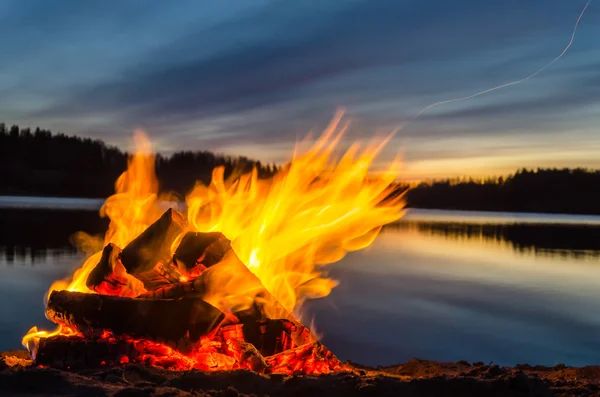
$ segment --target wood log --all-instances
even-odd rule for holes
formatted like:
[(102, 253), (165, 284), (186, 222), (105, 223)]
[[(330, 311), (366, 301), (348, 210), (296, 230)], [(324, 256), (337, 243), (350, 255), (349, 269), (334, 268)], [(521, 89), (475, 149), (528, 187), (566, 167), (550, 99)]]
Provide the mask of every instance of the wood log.
[[(318, 340), (307, 327), (293, 317), (266, 289), (261, 282), (241, 261), (231, 248), (220, 263), (212, 266), (200, 274), (196, 279), (183, 283), (169, 285), (138, 296), (139, 299), (167, 299), (200, 298), (211, 302), (223, 312), (233, 312), (250, 333), (254, 334), (261, 321), (266, 321), (270, 319), (269, 314), (290, 321), (294, 326), (289, 334), (294, 346), (302, 345)], [(229, 305), (227, 301), (216, 303), (212, 299), (219, 290), (224, 279), (229, 279), (233, 287), (239, 285), (242, 290), (252, 291), (254, 302), (248, 307), (239, 308)], [(270, 347), (266, 351), (272, 352), (274, 348)], [(256, 348), (260, 349), (260, 342)]]
[(175, 370), (189, 370), (193, 368), (203, 370), (228, 370), (240, 368), (245, 368), (260, 373), (265, 373), (268, 367), (265, 360), (254, 346), (241, 340), (231, 339), (221, 345), (221, 349), (208, 349), (204, 352), (194, 352), (190, 358), (174, 351), (167, 346), (145, 341), (128, 339), (106, 338), (88, 339), (79, 337), (54, 336), (41, 339), (36, 357), (34, 358), (35, 364), (65, 370), (87, 369), (118, 366), (123, 364), (135, 363)]
[(137, 291), (143, 290), (141, 282), (128, 274), (121, 262), (120, 257), (122, 250), (113, 243), (109, 243), (103, 250), (100, 261), (88, 276), (86, 283), (88, 288), (100, 294), (133, 297), (137, 296)]
[(264, 311), (261, 307), (261, 303), (256, 302), (251, 307), (234, 313), (243, 326), (243, 332), (246, 340), (254, 344), (260, 350), (263, 355), (268, 356), (278, 353), (282, 351), (318, 341), (317, 337), (303, 323), (296, 319), (281, 306), (277, 312), (284, 313), (281, 319), (271, 319), (266, 316)]
[(201, 277), (194, 280), (186, 282), (182, 282), (175, 284), (171, 284), (142, 294), (136, 297), (139, 299), (147, 299), (151, 300), (162, 299), (170, 299), (193, 298), (201, 298), (206, 292), (205, 280)]
[(263, 356), (267, 357), (296, 347), (291, 335), (296, 329), (296, 325), (292, 321), (285, 319), (266, 319), (253, 322), (247, 322), (243, 324), (242, 330), (245, 341), (254, 345)]
[(114, 266), (119, 262), (119, 258), (122, 251), (119, 247), (112, 243), (109, 243), (103, 250), (101, 258), (99, 262), (89, 275), (86, 281), (87, 288), (93, 289), (99, 285), (109, 277), (113, 272)]
[(228, 345), (221, 349), (217, 349), (210, 346), (206, 348), (200, 347), (198, 351), (194, 351), (192, 356), (186, 356), (166, 345), (146, 340), (113, 337), (90, 339), (79, 337), (55, 336), (41, 339), (35, 364), (63, 369), (84, 369), (106, 367), (110, 367), (121, 364), (134, 363), (174, 370), (185, 370), (198, 369), (206, 371), (229, 370), (240, 367), (252, 369), (252, 365), (264, 371), (266, 365), (254, 356), (239, 351), (238, 356), (248, 360), (248, 362), (238, 364)]
[(228, 251), (231, 250), (230, 242), (222, 233), (216, 232), (209, 233), (193, 232), (187, 232), (181, 241), (174, 255), (173, 260), (178, 267), (184, 267), (189, 273), (199, 266), (203, 268), (208, 268), (220, 262)]
[(245, 368), (260, 373), (266, 373), (268, 366), (265, 359), (255, 347), (255, 346), (240, 339), (232, 339), (227, 340), (225, 345), (226, 349), (226, 354), (234, 358), (238, 362), (240, 367)]
[(152, 268), (143, 272), (136, 273), (134, 277), (142, 282), (146, 290), (154, 290), (162, 286), (175, 284), (180, 282), (183, 276), (176, 267), (173, 262), (167, 261), (158, 261)]
[(342, 371), (347, 369), (332, 352), (319, 342), (314, 342), (285, 351), (269, 357), (265, 358), (270, 373), (285, 374), (291, 375), (292, 374), (327, 374), (333, 372)]
[(54, 336), (47, 338), (41, 338), (35, 360), (36, 365), (41, 365), (59, 369), (72, 369), (95, 368), (118, 365), (122, 363), (133, 361), (139, 354), (133, 343), (127, 341), (102, 339), (90, 340), (78, 337)]
[(168, 344), (182, 351), (186, 351), (192, 343), (198, 341), (200, 337), (209, 333), (224, 319), (225, 315), (219, 310), (208, 303), (198, 299), (160, 300), (146, 300), (104, 295), (64, 291), (53, 291), (49, 296), (46, 312), (47, 317), (56, 323), (68, 325), (77, 329), (87, 336), (92, 336), (103, 330), (109, 330), (116, 335), (125, 335), (135, 338), (144, 338)]
[(161, 217), (124, 248), (121, 254), (121, 260), (128, 273), (142, 281), (147, 290), (152, 290), (167, 284), (180, 282), (181, 274), (171, 260), (171, 248), (177, 238), (185, 232), (189, 227), (186, 220), (176, 211), (171, 208), (164, 213)]

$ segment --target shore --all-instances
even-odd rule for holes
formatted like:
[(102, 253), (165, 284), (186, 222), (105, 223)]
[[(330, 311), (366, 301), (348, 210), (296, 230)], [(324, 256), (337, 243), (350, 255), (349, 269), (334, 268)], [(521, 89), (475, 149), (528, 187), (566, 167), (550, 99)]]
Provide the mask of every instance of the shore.
[(33, 366), (26, 351), (8, 351), (0, 354), (0, 395), (23, 396), (110, 396), (114, 397), (135, 396), (278, 396), (442, 396), (587, 396), (600, 394), (600, 366), (568, 367), (561, 365), (554, 367), (519, 365), (512, 367), (501, 367), (492, 364), (460, 362), (454, 363), (444, 363), (415, 359), (403, 364), (386, 367), (370, 368), (349, 362), (354, 371), (318, 376), (303, 376), (262, 375), (245, 370), (209, 373), (199, 371), (175, 372), (129, 364), (121, 367), (72, 371), (63, 371)]

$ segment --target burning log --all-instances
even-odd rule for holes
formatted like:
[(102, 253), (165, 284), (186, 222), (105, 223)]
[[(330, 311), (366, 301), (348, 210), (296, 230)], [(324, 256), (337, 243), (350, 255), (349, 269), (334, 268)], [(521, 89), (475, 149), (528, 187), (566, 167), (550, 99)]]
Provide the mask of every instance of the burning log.
[(242, 368), (246, 368), (259, 373), (264, 373), (268, 370), (268, 366), (264, 358), (256, 348), (255, 346), (240, 339), (229, 339), (226, 343), (226, 350), (227, 354), (236, 359), (236, 360)]
[(175, 345), (180, 350), (184, 350), (189, 347), (190, 342), (198, 341), (200, 337), (209, 333), (224, 319), (225, 315), (219, 310), (208, 303), (198, 299), (162, 300), (146, 300), (104, 295), (64, 291), (53, 291), (48, 300), (46, 312), (48, 318), (57, 323), (66, 325), (76, 328), (84, 334), (92, 336), (99, 331), (109, 330), (116, 335), (126, 335), (136, 338), (146, 338)]
[(297, 328), (293, 321), (282, 319), (278, 319), (274, 320), (269, 319), (253, 322), (255, 323), (247, 323), (243, 324), (243, 330), (244, 340), (255, 346), (263, 356), (270, 356), (295, 347), (296, 346), (292, 338), (292, 334)]
[(126, 341), (103, 339), (88, 340), (78, 337), (54, 336), (41, 339), (35, 359), (35, 364), (61, 369), (95, 368), (107, 365), (111, 366), (126, 362), (133, 361), (139, 354), (132, 343)]
[[(214, 295), (218, 295), (220, 284), (224, 274), (231, 275), (231, 279), (243, 281), (244, 288), (252, 291), (255, 295), (255, 302), (250, 306), (233, 312), (244, 325), (252, 340), (257, 341), (255, 337), (258, 331), (253, 331), (260, 327), (261, 322), (270, 320), (267, 312), (276, 313), (279, 318), (290, 322), (295, 326), (290, 328), (289, 336), (294, 346), (303, 345), (317, 340), (310, 330), (291, 315), (266, 289), (262, 284), (259, 278), (244, 265), (230, 247), (228, 252), (218, 264), (212, 266), (203, 272), (194, 280), (182, 283), (172, 284), (138, 296), (139, 299), (167, 299), (198, 298), (206, 300), (212, 303), (222, 311), (229, 311), (233, 307), (221, 307), (218, 302), (213, 302)], [(271, 354), (280, 351), (271, 346), (264, 349)], [(261, 343), (257, 343), (257, 348), (261, 349)]]
[(211, 233), (191, 232), (187, 232), (181, 241), (174, 255), (173, 260), (178, 266), (182, 266), (191, 272), (200, 265), (203, 270), (220, 262), (228, 251), (231, 250), (230, 242), (222, 233), (216, 232)]
[[(240, 260), (223, 234), (186, 232), (170, 261), (169, 257), (176, 241), (187, 230), (187, 222), (171, 208), (123, 250), (113, 244), (105, 246), (101, 259), (86, 280), (87, 286), (100, 294), (59, 291), (52, 292), (48, 300), (46, 312), (49, 319), (79, 331), (82, 336), (42, 338), (38, 351), (38, 364), (57, 367), (80, 366), (92, 367), (108, 363), (138, 362), (166, 368), (187, 369), (223, 369), (246, 368), (259, 372), (270, 372), (291, 373), (298, 370), (296, 361), (309, 357), (310, 361), (328, 360), (330, 353), (319, 344), (310, 330), (297, 320), (271, 295), (258, 278)], [(133, 299), (134, 283), (142, 283), (149, 291)], [(184, 277), (195, 277), (191, 281), (181, 282)], [(267, 362), (264, 357), (276, 357)]]
[(99, 262), (89, 275), (86, 281), (87, 287), (96, 292), (102, 294), (134, 297), (138, 294), (133, 290), (139, 290), (139, 288), (131, 288), (137, 284), (141, 285), (140, 281), (127, 274), (125, 269), (120, 260), (120, 256), (122, 251), (119, 247), (114, 244), (110, 243), (103, 250), (101, 258)]
[(314, 342), (265, 358), (269, 367), (269, 371), (273, 373), (286, 374), (306, 373), (319, 374), (325, 374), (337, 371), (341, 371), (345, 369), (343, 365), (335, 355), (319, 342)]
[[(250, 308), (240, 311), (234, 313), (243, 325), (243, 330), (246, 340), (251, 341), (260, 349), (263, 354), (268, 355), (275, 354), (284, 350), (295, 347), (318, 341), (317, 337), (303, 324), (286, 311), (277, 301), (269, 302), (269, 305), (277, 305), (278, 312), (285, 313), (281, 319), (271, 319), (267, 317), (260, 303), (255, 302)], [(274, 300), (273, 296), (268, 296)]]
[(124, 248), (121, 254), (121, 260), (128, 273), (142, 281), (147, 290), (153, 290), (161, 286), (172, 283), (180, 282), (181, 275), (177, 268), (171, 261), (171, 247), (177, 238), (188, 229), (187, 221), (175, 210), (169, 209), (155, 222)]
[(92, 339), (77, 337), (54, 336), (47, 338), (41, 339), (38, 352), (34, 362), (38, 365), (49, 366), (54, 368), (67, 369), (96, 368), (131, 363), (136, 363), (174, 370), (188, 370), (192, 369), (209, 370), (230, 370), (241, 367), (265, 371), (266, 364), (255, 357), (238, 351), (238, 356), (248, 358), (248, 362), (240, 363), (227, 351), (221, 352), (213, 347), (200, 347), (189, 357), (166, 345), (146, 340), (125, 337), (117, 338), (111, 336)]
[(153, 300), (160, 299), (174, 299), (202, 297), (206, 293), (206, 288), (202, 277), (191, 281), (168, 285), (146, 293), (137, 296), (137, 299)]

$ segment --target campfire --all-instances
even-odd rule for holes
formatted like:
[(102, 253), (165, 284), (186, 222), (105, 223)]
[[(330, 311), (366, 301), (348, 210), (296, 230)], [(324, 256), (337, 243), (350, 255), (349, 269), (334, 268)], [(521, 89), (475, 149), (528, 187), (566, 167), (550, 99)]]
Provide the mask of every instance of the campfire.
[(100, 213), (111, 221), (103, 240), (80, 233), (76, 239), (80, 247), (92, 254), (70, 279), (57, 281), (51, 286), (46, 303), (46, 316), (59, 326), (55, 331), (41, 331), (34, 326), (22, 340), (37, 365), (68, 369), (119, 365), (132, 362), (176, 370), (198, 369), (208, 371), (244, 368), (263, 373), (296, 373), (319, 374), (342, 370), (346, 368), (302, 321), (302, 304), (307, 300), (326, 296), (338, 284), (327, 276), (325, 265), (338, 261), (348, 252), (366, 247), (372, 243), (383, 225), (400, 219), (403, 205), (401, 197), (393, 197), (393, 183), (398, 174), (398, 160), (381, 172), (371, 172), (373, 162), (386, 141), (363, 148), (355, 144), (337, 158), (336, 150), (346, 127), (339, 128), (341, 114), (337, 115), (323, 135), (313, 143), (307, 140), (298, 145), (291, 162), (269, 179), (259, 179), (256, 171), (226, 175), (223, 167), (214, 168), (210, 186), (198, 184), (186, 198), (184, 209), (173, 197), (159, 193), (150, 144), (142, 133), (136, 134), (136, 153), (130, 159), (128, 169), (116, 182), (116, 193), (107, 199)]

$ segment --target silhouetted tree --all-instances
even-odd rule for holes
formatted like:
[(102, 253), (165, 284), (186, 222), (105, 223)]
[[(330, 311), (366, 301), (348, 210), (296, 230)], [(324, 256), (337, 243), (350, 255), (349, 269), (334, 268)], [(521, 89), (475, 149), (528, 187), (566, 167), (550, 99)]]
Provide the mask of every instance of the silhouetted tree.
[[(61, 133), (55, 134), (37, 127), (32, 134), (30, 128), (21, 129), (14, 124), (7, 134), (5, 124), (0, 124), (0, 194), (44, 195), (57, 196), (104, 197), (114, 193), (114, 184), (118, 176), (127, 168), (127, 154), (115, 147), (107, 146), (103, 141), (65, 135)], [(170, 156), (157, 155), (156, 160), (157, 175), (162, 189), (175, 192), (182, 196), (192, 189), (197, 180), (206, 184), (210, 182), (213, 168), (217, 166), (224, 166), (226, 177), (237, 171), (249, 172), (256, 166), (260, 177), (270, 176), (277, 169), (264, 167), (259, 163), (244, 157), (235, 158), (226, 156), (219, 156), (206, 151), (194, 152), (189, 151), (176, 153)]]
[(545, 169), (539, 168), (535, 170), (521, 169), (514, 174), (506, 177), (487, 179), (482, 182), (444, 180), (421, 184), (407, 193), (407, 201), (410, 206), (420, 208), (495, 211), (531, 212), (585, 214), (600, 214), (600, 171), (583, 169)]

